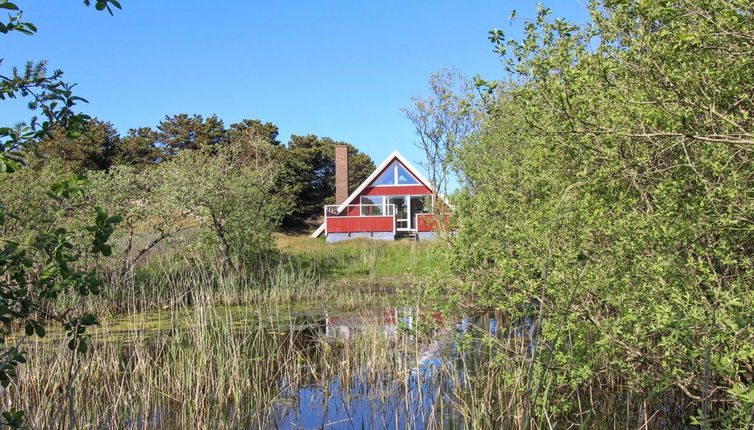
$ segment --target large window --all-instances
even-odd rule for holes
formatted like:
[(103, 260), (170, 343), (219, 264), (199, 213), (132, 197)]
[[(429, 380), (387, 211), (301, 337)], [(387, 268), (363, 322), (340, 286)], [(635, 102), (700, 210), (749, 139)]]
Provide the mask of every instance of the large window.
[(391, 164), (373, 183), (374, 186), (383, 185), (395, 185), (395, 169), (393, 164)]
[(417, 214), (424, 214), (429, 213), (432, 207), (432, 196), (428, 195), (393, 195), (391, 196), (360, 196), (361, 210), (361, 216), (395, 216), (396, 229), (403, 230), (416, 229), (415, 221)]
[(374, 186), (385, 185), (416, 185), (420, 182), (404, 168), (398, 161), (394, 161), (385, 170), (373, 183)]

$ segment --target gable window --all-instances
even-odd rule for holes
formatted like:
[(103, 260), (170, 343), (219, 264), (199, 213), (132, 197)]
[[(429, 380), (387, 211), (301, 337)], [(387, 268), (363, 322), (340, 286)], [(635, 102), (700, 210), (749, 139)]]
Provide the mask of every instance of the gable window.
[(373, 186), (384, 185), (394, 185), (395, 181), (394, 162), (372, 183)]
[(377, 179), (372, 184), (372, 186), (389, 185), (417, 185), (421, 183), (412, 175), (408, 172), (406, 168), (397, 161), (393, 161)]
[(419, 184), (419, 181), (412, 175), (400, 164), (396, 162), (396, 183), (402, 185), (414, 185)]

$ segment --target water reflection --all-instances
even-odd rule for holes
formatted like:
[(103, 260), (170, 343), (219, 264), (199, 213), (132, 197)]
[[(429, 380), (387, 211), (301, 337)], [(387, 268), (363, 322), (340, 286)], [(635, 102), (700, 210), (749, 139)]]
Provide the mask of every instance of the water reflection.
[[(313, 429), (330, 428), (336, 429), (463, 428), (463, 418), (452, 409), (454, 384), (464, 381), (462, 373), (470, 370), (469, 363), (481, 364), (484, 359), (481, 336), (485, 334), (497, 337), (507, 336), (505, 331), (498, 329), (498, 318), (486, 316), (465, 319), (459, 323), (441, 328), (433, 340), (422, 345), (417, 354), (400, 358), (407, 361), (415, 360), (403, 379), (399, 380), (381, 375), (368, 380), (358, 373), (346, 381), (336, 377), (324, 386), (313, 384), (286, 394), (289, 401), (275, 406), (275, 424), (281, 428)], [(410, 335), (415, 323), (430, 318), (437, 324), (444, 324), (440, 315), (421, 315), (409, 308), (392, 308), (356, 313), (331, 313), (310, 327), (320, 327), (322, 336), (331, 339), (346, 339), (363, 335), (367, 330), (378, 331), (389, 337), (396, 337), (403, 331)], [(459, 348), (457, 338), (468, 335), (475, 339), (470, 347)], [(466, 361), (463, 366), (456, 363), (460, 360)]]
[[(425, 314), (409, 308), (392, 307), (371, 309), (367, 311), (334, 311), (323, 309), (292, 311), (283, 310), (277, 313), (262, 312), (247, 308), (227, 309), (216, 313), (227, 323), (239, 328), (238, 337), (244, 328), (261, 326), (271, 336), (279, 340), (280, 347), (296, 349), (304, 357), (301, 366), (315, 366), (302, 372), (309, 377), (301, 378), (298, 373), (295, 381), (286, 380), (284, 375), (272, 380), (258, 382), (272, 385), (279, 394), (267, 411), (259, 412), (244, 411), (242, 405), (234, 405), (227, 410), (231, 420), (237, 416), (238, 428), (343, 429), (404, 429), (463, 428), (463, 418), (452, 408), (454, 384), (465, 383), (467, 373), (476, 373), (494, 353), (483, 339), (490, 336), (500, 341), (524, 344), (528, 336), (526, 321), (519, 328), (493, 314), (464, 319), (456, 324), (449, 324), (438, 314)], [(341, 354), (349, 354), (343, 345), (367, 335), (376, 336), (395, 341), (408, 339), (413, 349), (395, 349), (393, 353), (395, 363), (389, 369), (356, 369), (352, 372), (324, 372), (318, 367), (339, 366), (338, 362), (323, 362), (332, 359), (333, 355), (322, 358), (322, 344), (344, 349)], [(152, 316), (143, 320), (155, 328), (153, 334), (195, 329), (172, 316), (168, 323)], [(178, 411), (163, 410), (151, 412), (149, 418), (132, 427), (166, 427)], [(440, 328), (434, 336), (424, 340), (416, 339), (415, 327), (429, 323)], [(122, 363), (125, 372), (140, 361), (125, 348)], [(116, 332), (121, 336), (132, 336), (132, 328), (107, 332), (110, 340)], [(152, 361), (159, 362), (164, 349), (156, 348)]]

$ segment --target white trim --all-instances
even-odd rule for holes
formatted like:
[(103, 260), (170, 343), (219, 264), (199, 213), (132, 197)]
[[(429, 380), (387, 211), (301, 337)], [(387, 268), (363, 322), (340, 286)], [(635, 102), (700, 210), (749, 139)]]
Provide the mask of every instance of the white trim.
[(323, 232), (326, 234), (325, 230), (326, 228), (326, 222), (322, 222), (324, 223), (309, 237), (314, 238), (318, 238)]
[[(395, 219), (396, 227), (396, 231), (410, 231), (410, 199), (411, 195), (401, 194), (396, 194), (394, 195), (385, 195), (385, 202), (389, 202), (394, 198), (403, 198), (406, 204), (406, 218), (398, 219), (397, 206), (399, 206), (394, 203), (388, 203), (394, 207), (393, 211)], [(406, 222), (406, 227), (397, 228), (397, 222)]]
[(342, 216), (332, 217), (336, 219), (355, 218), (380, 218), (393, 217), (395, 216), (387, 215), (367, 215), (363, 216)]

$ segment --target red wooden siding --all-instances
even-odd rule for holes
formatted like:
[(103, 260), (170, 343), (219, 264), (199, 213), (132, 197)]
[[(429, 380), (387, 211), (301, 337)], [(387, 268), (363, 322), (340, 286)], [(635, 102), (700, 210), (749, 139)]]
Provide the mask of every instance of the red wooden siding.
[(347, 206), (341, 213), (339, 216), (361, 216), (360, 206)]
[(366, 187), (359, 195), (427, 195), (432, 194), (428, 187), (421, 185), (411, 185), (399, 186), (388, 186)]
[(373, 216), (371, 217), (330, 217), (326, 219), (326, 231), (330, 233), (373, 232), (394, 232), (394, 217), (390, 216)]
[[(437, 220), (434, 214), (417, 214), (417, 232), (430, 232), (438, 230)], [(448, 215), (444, 215), (445, 221), (447, 223), (449, 219)]]

